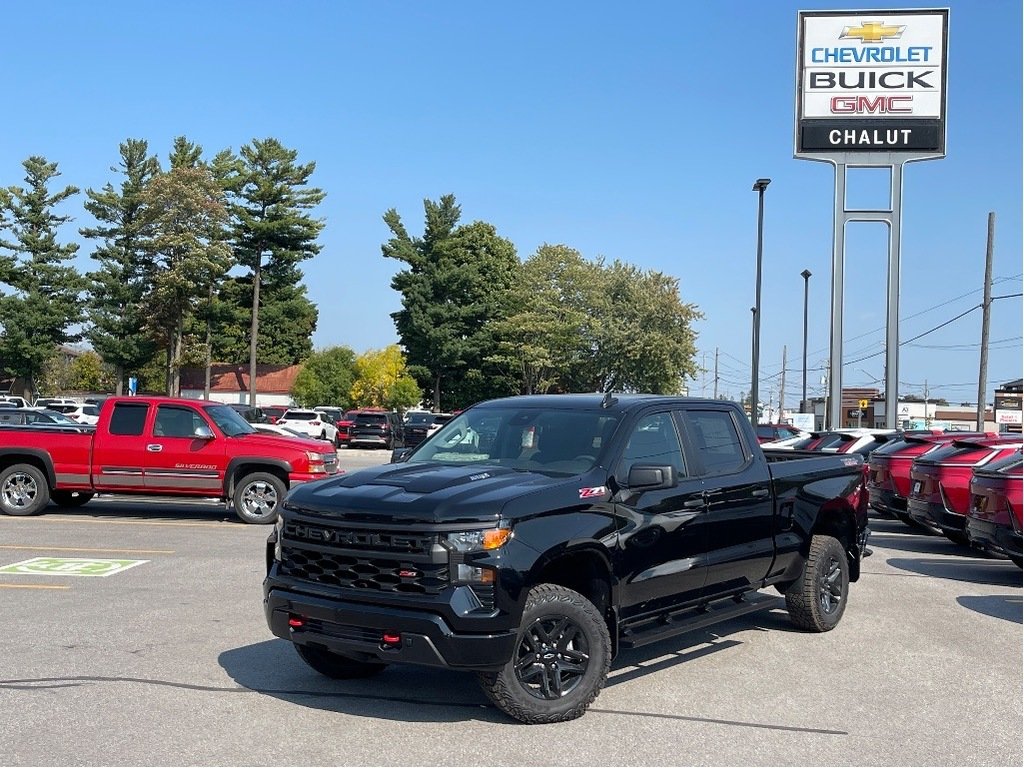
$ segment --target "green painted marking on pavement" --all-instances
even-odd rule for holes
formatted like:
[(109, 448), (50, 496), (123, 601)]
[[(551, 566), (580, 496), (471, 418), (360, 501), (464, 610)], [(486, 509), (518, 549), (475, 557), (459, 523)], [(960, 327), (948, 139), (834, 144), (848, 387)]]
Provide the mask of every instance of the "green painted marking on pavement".
[(83, 576), (104, 577), (119, 573), (149, 561), (145, 560), (82, 558), (39, 557), (0, 567), (0, 574), (29, 575)]

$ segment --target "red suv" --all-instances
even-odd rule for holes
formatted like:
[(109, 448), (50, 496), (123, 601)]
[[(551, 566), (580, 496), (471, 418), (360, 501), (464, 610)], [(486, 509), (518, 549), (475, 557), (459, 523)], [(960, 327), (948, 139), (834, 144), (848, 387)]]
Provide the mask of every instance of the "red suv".
[(954, 542), (965, 545), (969, 543), (966, 531), (966, 518), (970, 503), (970, 485), (973, 469), (987, 465), (1021, 450), (1020, 439), (1011, 441), (1005, 437), (958, 440), (919, 457), (914, 461), (911, 471), (911, 493), (908, 499), (908, 511), (915, 522), (938, 531)]
[(972, 433), (943, 433), (938, 431), (930, 433), (906, 433), (872, 451), (868, 461), (869, 476), (867, 484), (871, 509), (884, 516), (897, 518), (911, 526), (915, 525), (908, 511), (907, 501), (911, 490), (911, 466), (916, 458), (951, 442), (971, 438), (998, 437), (994, 434)]
[(1019, 452), (1008, 457), (976, 469), (970, 485), (971, 501), (966, 524), (966, 532), (972, 546), (987, 552), (1007, 555), (1018, 567), (1022, 567), (1022, 470), (1024, 459)]

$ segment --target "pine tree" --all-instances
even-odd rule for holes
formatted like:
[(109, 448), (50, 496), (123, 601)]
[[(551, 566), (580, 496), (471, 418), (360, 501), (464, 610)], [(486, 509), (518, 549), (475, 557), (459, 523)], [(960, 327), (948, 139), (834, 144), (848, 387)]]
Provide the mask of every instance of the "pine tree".
[(88, 317), (93, 325), (85, 335), (105, 362), (114, 368), (117, 394), (122, 394), (126, 375), (138, 372), (154, 355), (155, 344), (146, 329), (147, 318), (143, 301), (149, 286), (150, 258), (143, 246), (147, 233), (143, 215), (141, 194), (149, 180), (160, 172), (156, 158), (148, 155), (147, 141), (139, 139), (129, 139), (120, 145), (121, 164), (110, 169), (124, 176), (118, 190), (110, 182), (99, 191), (87, 190), (85, 208), (100, 224), (95, 227), (84, 227), (79, 231), (84, 237), (101, 241), (91, 255), (100, 265), (98, 270), (87, 275), (90, 285)]
[[(231, 193), (229, 209), (232, 216), (232, 236), (235, 261), (247, 270), (224, 294), (240, 302), (245, 296), (247, 304), (238, 304), (238, 316), (245, 312), (250, 322), (248, 357), (253, 375), (257, 359), (267, 361), (264, 350), (284, 351), (290, 358), (280, 362), (296, 362), (311, 353), (311, 334), (316, 326), (317, 314), (315, 306), (306, 297), (299, 263), (320, 253), (321, 247), (316, 241), (325, 223), (309, 214), (326, 196), (322, 190), (308, 185), (316, 163), (297, 164), (297, 151), (286, 149), (276, 138), (266, 138), (242, 147), (234, 173), (222, 174)], [(261, 336), (271, 326), (277, 338), (273, 347), (263, 343)], [(221, 167), (230, 167), (229, 158), (222, 158)]]
[(12, 186), (6, 190), (3, 202), (13, 240), (0, 242), (0, 280), (12, 288), (12, 293), (0, 297), (0, 358), (8, 372), (23, 380), (23, 395), (27, 400), (34, 395), (36, 380), (57, 346), (79, 340), (79, 336), (70, 330), (82, 317), (81, 291), (86, 287), (83, 278), (69, 263), (79, 248), (76, 244), (61, 245), (57, 239), (59, 227), (70, 221), (72, 217), (56, 214), (53, 208), (80, 191), (72, 185), (51, 194), (49, 184), (60, 175), (56, 165), (39, 156), (32, 156), (23, 162), (27, 187)]

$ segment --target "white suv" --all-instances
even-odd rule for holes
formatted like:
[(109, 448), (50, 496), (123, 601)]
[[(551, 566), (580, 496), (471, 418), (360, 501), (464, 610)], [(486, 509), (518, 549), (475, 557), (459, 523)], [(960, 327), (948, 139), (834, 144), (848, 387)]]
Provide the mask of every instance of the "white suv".
[(87, 425), (95, 425), (98, 423), (99, 411), (99, 406), (92, 404), (86, 404), (79, 403), (75, 404), (55, 404), (47, 406), (49, 410), (51, 410), (61, 413), (79, 423)]
[(312, 438), (326, 440), (336, 446), (337, 436), (337, 428), (316, 411), (303, 409), (289, 409), (276, 422), (277, 426), (290, 428), (304, 433)]

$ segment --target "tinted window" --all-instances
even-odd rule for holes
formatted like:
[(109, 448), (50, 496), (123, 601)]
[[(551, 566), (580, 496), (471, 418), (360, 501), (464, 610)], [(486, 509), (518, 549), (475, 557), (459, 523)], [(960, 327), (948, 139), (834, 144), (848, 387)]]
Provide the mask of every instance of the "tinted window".
[(99, 412), (99, 407), (92, 405), (87, 405), (82, 408), (84, 415), (94, 416), (98, 416)]
[(387, 423), (388, 420), (386, 414), (357, 414), (355, 417), (355, 424), (358, 426), (381, 426)]
[(289, 420), (311, 421), (320, 420), (320, 414), (315, 412), (309, 411), (290, 410), (284, 414), (283, 418)]
[(689, 435), (704, 467), (705, 474), (723, 474), (739, 470), (746, 464), (747, 458), (731, 413), (724, 411), (710, 411), (686, 410), (684, 414)]
[(154, 436), (187, 438), (193, 437), (198, 426), (207, 426), (205, 422), (197, 412), (192, 409), (178, 406), (160, 406), (157, 411), (157, 415), (154, 423), (153, 432)]
[(10, 410), (6, 410), (0, 411), (0, 424), (13, 425), (22, 425), (26, 423), (24, 413), (11, 408)]
[(254, 427), (243, 419), (235, 410), (223, 405), (213, 405), (204, 408), (205, 412), (214, 422), (224, 435), (231, 437), (243, 434), (250, 434), (256, 431)]
[(114, 407), (109, 426), (109, 433), (115, 435), (138, 436), (142, 435), (148, 410), (148, 404), (141, 404), (119, 403)]
[(776, 431), (774, 427), (770, 425), (758, 425), (756, 428), (756, 433), (759, 438), (771, 440), (776, 440)]
[(643, 416), (632, 431), (623, 454), (623, 461), (626, 475), (633, 465), (672, 465), (680, 475), (686, 474), (678, 437), (671, 413), (664, 412)]

